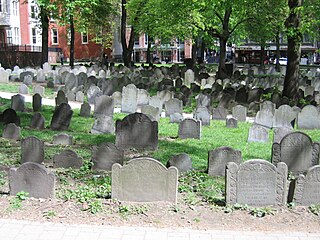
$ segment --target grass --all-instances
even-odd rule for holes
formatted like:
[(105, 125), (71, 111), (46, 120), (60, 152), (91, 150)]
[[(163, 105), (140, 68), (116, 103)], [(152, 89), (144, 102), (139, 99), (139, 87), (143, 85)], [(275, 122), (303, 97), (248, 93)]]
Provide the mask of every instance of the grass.
[[(21, 82), (11, 82), (8, 84), (0, 84), (0, 92), (18, 93), (19, 91), (19, 86), (23, 83)], [(54, 89), (46, 88), (45, 87), (45, 92), (44, 97), (49, 98), (54, 98), (56, 94), (55, 93)], [(33, 94), (33, 88), (32, 86), (28, 86), (29, 94)]]

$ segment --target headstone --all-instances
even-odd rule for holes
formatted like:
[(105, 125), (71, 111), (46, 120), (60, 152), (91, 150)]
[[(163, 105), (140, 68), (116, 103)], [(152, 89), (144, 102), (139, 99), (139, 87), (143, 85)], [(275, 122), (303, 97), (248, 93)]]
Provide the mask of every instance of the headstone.
[(197, 107), (193, 117), (195, 118), (193, 119), (199, 120), (201, 121), (201, 125), (204, 126), (210, 126), (210, 113), (207, 107)]
[(232, 117), (237, 119), (237, 120), (241, 122), (245, 122), (246, 120), (247, 112), (247, 108), (241, 105), (235, 105), (237, 106), (233, 107), (232, 112)]
[(178, 113), (174, 113), (172, 114), (171, 114), (169, 118), (170, 118), (170, 123), (179, 123), (184, 119), (182, 114)]
[(267, 128), (264, 127), (256, 124), (255, 124), (251, 126), (249, 130), (248, 139), (247, 141), (250, 142), (268, 142), (269, 138), (269, 134)]
[(38, 112), (36, 113), (32, 116), (31, 124), (30, 122), (30, 128), (36, 129), (39, 130), (43, 130), (45, 127), (45, 119), (42, 115), (42, 114)]
[(87, 96), (88, 102), (89, 104), (93, 104), (95, 103), (95, 99), (103, 94), (102, 93), (102, 92), (98, 86), (92, 85), (91, 85), (87, 92)]
[(275, 143), (280, 143), (283, 137), (292, 132), (293, 132), (293, 131), (292, 127), (282, 127), (278, 128), (274, 128), (273, 141)]
[(27, 75), (23, 77), (22, 80), (25, 85), (30, 86), (32, 85), (33, 80), (33, 76), (31, 75)]
[(319, 143), (313, 143), (310, 137), (304, 133), (300, 132), (294, 132), (288, 134), (284, 136), (280, 143), (273, 143), (272, 148), (272, 162), (275, 164), (282, 162), (286, 163), (290, 172), (295, 176), (297, 176), (302, 173), (303, 173), (313, 166), (319, 164), (319, 155), (320, 147)]
[(167, 117), (174, 113), (178, 113), (182, 114), (183, 112), (183, 105), (181, 100), (174, 98), (165, 102), (165, 113)]
[(4, 69), (0, 67), (0, 83), (9, 83), (9, 75)]
[(236, 128), (238, 127), (237, 122), (238, 124), (238, 120), (235, 118), (227, 118), (226, 121), (226, 127), (229, 128)]
[(154, 107), (149, 105), (146, 105), (141, 107), (141, 113), (142, 113), (148, 116), (151, 120), (156, 121), (158, 122), (160, 119), (160, 113), (161, 115), (159, 108)]
[(137, 105), (140, 106), (148, 105), (149, 104), (149, 100), (150, 96), (148, 92), (149, 91), (147, 91), (144, 89), (136, 89), (138, 90), (137, 97)]
[(21, 128), (17, 126), (13, 123), (10, 123), (4, 127), (2, 135), (3, 138), (14, 140), (20, 140), (21, 136)]
[(66, 98), (65, 93), (61, 90), (59, 90), (57, 94), (57, 97), (55, 99), (56, 106), (58, 106), (63, 103), (68, 103), (68, 99)]
[(308, 105), (304, 107), (298, 115), (297, 122), (297, 128), (300, 129), (320, 129), (320, 113), (316, 107), (311, 105)]
[(74, 88), (78, 86), (77, 80), (77, 76), (76, 78), (75, 74), (71, 73), (69, 73), (66, 75), (65, 82), (65, 88), (67, 91), (67, 92), (72, 90)]
[(305, 175), (301, 173), (296, 181), (294, 193), (293, 202), (297, 205), (309, 206), (313, 204), (319, 204), (320, 200), (320, 166), (318, 165), (312, 167), (308, 169)]
[(11, 108), (16, 111), (22, 111), (22, 113), (25, 109), (25, 97), (19, 94), (12, 96), (11, 99)]
[(45, 91), (45, 87), (44, 87), (40, 85), (37, 85), (33, 87), (33, 93), (36, 94), (38, 93), (40, 96), (44, 97)]
[(51, 120), (50, 129), (55, 130), (68, 130), (71, 120), (73, 113), (70, 106), (66, 103), (61, 103), (55, 110), (54, 112)]
[(135, 113), (137, 109), (137, 89), (135, 85), (134, 84), (130, 84), (122, 88), (122, 99), (121, 108), (121, 112), (128, 113)]
[(19, 86), (19, 91), (18, 89), (20, 95), (21, 94), (28, 94), (29, 92), (29, 90), (27, 86), (28, 85), (22, 84)]
[(114, 109), (114, 102), (113, 98), (105, 95), (103, 95), (101, 96), (96, 98), (94, 107), (94, 111), (93, 115), (96, 117), (101, 117), (106, 116), (113, 117)]
[(42, 83), (45, 82), (45, 74), (43, 70), (41, 69), (39, 69), (37, 73), (36, 80), (38, 83)]
[(114, 164), (112, 168), (112, 197), (121, 201), (144, 202), (165, 201), (175, 203), (177, 202), (178, 178), (178, 171), (175, 167), (171, 167), (168, 169), (162, 164), (156, 160), (151, 158), (138, 158), (130, 161), (122, 167), (120, 164)]
[(55, 154), (53, 158), (53, 167), (56, 168), (71, 168), (78, 169), (83, 165), (83, 161), (82, 157), (78, 156), (79, 155), (72, 150), (68, 149), (67, 149), (62, 152), (58, 154)]
[(270, 111), (273, 115), (276, 107), (274, 103), (270, 101), (264, 101), (264, 102), (260, 104), (260, 110), (265, 110)]
[(184, 79), (185, 81), (185, 85), (189, 86), (191, 83), (194, 83), (195, 77), (195, 76), (194, 72), (190, 69), (188, 69), (185, 73)]
[(212, 115), (212, 119), (215, 120), (226, 120), (228, 112), (225, 108), (221, 107), (216, 107), (218, 108), (213, 109)]
[(84, 102), (84, 98), (85, 96), (83, 92), (81, 91), (77, 91), (75, 95), (75, 101), (82, 103)]
[(91, 107), (89, 103), (85, 102), (82, 104), (81, 105), (80, 112), (80, 116), (85, 117), (90, 117), (91, 113)]
[(121, 107), (122, 101), (122, 93), (117, 91), (112, 94), (112, 98), (114, 99), (114, 103), (115, 107)]
[(99, 116), (95, 121), (93, 127), (92, 126), (91, 133), (94, 134), (114, 134), (115, 130), (115, 126), (114, 121), (112, 116)]
[(53, 136), (53, 144), (56, 145), (73, 145), (73, 136), (69, 135), (65, 133), (60, 133)]
[(161, 114), (162, 110), (163, 106), (162, 107), (163, 103), (164, 102), (162, 102), (160, 97), (156, 96), (152, 96), (149, 101), (149, 105), (155, 107), (155, 108), (159, 108)]
[(33, 111), (36, 112), (40, 112), (42, 107), (42, 98), (40, 94), (37, 93), (33, 95), (33, 99), (32, 103)]
[(273, 126), (273, 117), (274, 117), (271, 111), (263, 109), (257, 112), (254, 122), (254, 123), (265, 127), (268, 128), (272, 128)]
[(200, 121), (193, 119), (188, 118), (186, 119), (185, 119), (179, 123), (179, 128), (178, 137), (182, 139), (192, 138), (199, 139), (201, 138), (201, 121)]
[(296, 114), (289, 105), (282, 105), (277, 109), (276, 109), (274, 113), (273, 126), (275, 128), (282, 128), (280, 127), (292, 128), (292, 120), (293, 122), (296, 117)]
[(11, 108), (9, 108), (5, 110), (2, 114), (2, 121), (5, 125), (11, 123), (13, 123), (18, 126), (20, 125), (20, 119), (16, 112), (16, 111)]
[(44, 160), (44, 142), (36, 137), (32, 136), (22, 139), (21, 144), (21, 163), (29, 162), (42, 163)]
[(192, 168), (192, 161), (188, 154), (184, 153), (181, 154), (173, 155), (169, 160), (167, 163), (166, 167), (168, 168), (172, 166), (176, 167), (177, 168), (179, 173), (184, 172), (190, 171)]
[(126, 116), (123, 120), (116, 120), (116, 146), (122, 148), (131, 148), (129, 147), (140, 149), (147, 149), (156, 150), (158, 146), (158, 124), (156, 121), (152, 121), (145, 115), (141, 113), (133, 113), (135, 114), (130, 114)]
[(115, 144), (111, 143), (107, 142), (109, 143), (103, 143), (98, 146), (93, 148), (92, 153), (93, 170), (100, 170), (111, 171), (112, 167), (113, 164), (118, 163), (122, 165), (123, 163), (124, 156), (124, 152), (123, 150), (116, 147)]
[(215, 149), (208, 152), (208, 175), (213, 176), (225, 176), (225, 172), (226, 168), (228, 162), (233, 162), (237, 164), (241, 164), (242, 158), (241, 151), (237, 150), (232, 149), (234, 148), (224, 146)]
[(265, 160), (258, 159), (254, 159), (245, 162), (239, 165), (230, 161), (227, 165), (226, 174), (226, 204), (246, 204), (250, 206), (264, 207), (272, 205), (283, 205), (286, 203), (287, 193), (287, 178), (288, 170), (285, 163), (280, 163), (276, 166)]
[(23, 164), (18, 168), (11, 168), (9, 174), (9, 179), (10, 195), (15, 195), (19, 192), (23, 191), (29, 193), (28, 197), (41, 198), (54, 198), (55, 181), (55, 177), (53, 173), (49, 172), (45, 167), (37, 163), (27, 162)]

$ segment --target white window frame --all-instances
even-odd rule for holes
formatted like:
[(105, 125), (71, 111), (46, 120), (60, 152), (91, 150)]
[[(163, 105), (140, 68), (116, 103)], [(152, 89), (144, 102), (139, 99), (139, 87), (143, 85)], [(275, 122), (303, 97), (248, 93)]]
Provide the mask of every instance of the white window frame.
[[(51, 37), (52, 45), (59, 45), (59, 38), (58, 29), (56, 28), (52, 28), (51, 31)], [(53, 40), (56, 38), (56, 41)]]
[(19, 1), (15, 0), (13, 1), (12, 2), (12, 12), (13, 16), (18, 16), (18, 13)]
[[(82, 44), (88, 44), (89, 42), (89, 36), (87, 32), (83, 32), (85, 33), (81, 33), (81, 38)], [(86, 38), (86, 41), (84, 41), (84, 38)]]
[(37, 7), (36, 5), (31, 5), (30, 8), (30, 16), (32, 19), (36, 19), (37, 17), (37, 12), (38, 14)]
[(20, 31), (19, 27), (14, 27), (14, 31), (13, 42), (15, 44), (19, 44), (20, 42)]
[(31, 33), (32, 37), (32, 42), (33, 44), (37, 44), (37, 29), (36, 28), (32, 28), (31, 31), (32, 35)]
[(6, 33), (7, 35), (7, 42), (8, 44), (12, 44), (13, 42), (12, 33), (12, 29), (10, 29), (12, 28), (8, 29)]

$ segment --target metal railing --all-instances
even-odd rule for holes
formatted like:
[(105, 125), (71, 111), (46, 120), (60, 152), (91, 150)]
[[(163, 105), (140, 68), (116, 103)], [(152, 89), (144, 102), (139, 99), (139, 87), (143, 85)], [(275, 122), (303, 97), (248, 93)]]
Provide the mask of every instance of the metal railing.
[(0, 51), (6, 51), (23, 52), (40, 52), (42, 51), (42, 47), (41, 46), (27, 45), (17, 45), (13, 44), (1, 43), (0, 46)]

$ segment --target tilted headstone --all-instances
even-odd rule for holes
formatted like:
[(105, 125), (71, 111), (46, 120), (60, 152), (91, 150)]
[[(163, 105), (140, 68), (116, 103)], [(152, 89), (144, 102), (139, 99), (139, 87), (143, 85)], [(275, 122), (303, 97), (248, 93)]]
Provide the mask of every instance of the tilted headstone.
[(247, 204), (250, 206), (255, 206), (260, 207), (274, 205), (283, 205), (286, 203), (287, 195), (287, 178), (288, 170), (285, 163), (278, 163), (276, 166), (265, 160), (258, 159), (254, 159), (245, 162), (239, 165), (230, 161), (227, 165), (226, 174), (226, 204)]
[(254, 122), (254, 123), (265, 127), (268, 128), (272, 128), (273, 126), (273, 117), (274, 117), (271, 111), (263, 109), (257, 112)]
[(19, 91), (18, 89), (20, 95), (21, 94), (28, 94), (29, 92), (29, 90), (27, 86), (28, 85), (22, 84), (19, 86)]
[(22, 139), (21, 144), (21, 163), (30, 162), (42, 163), (44, 160), (44, 142), (36, 137), (32, 136)]
[(235, 118), (227, 118), (226, 121), (226, 127), (229, 128), (236, 128), (238, 127), (237, 123), (238, 125), (238, 120)]
[(43, 115), (41, 113), (37, 112), (38, 113), (35, 113), (32, 117), (30, 125), (30, 128), (41, 130), (43, 130), (45, 127), (45, 119)]
[(9, 124), (5, 126), (2, 133), (2, 137), (8, 139), (15, 140), (19, 140), (21, 137), (21, 128), (17, 126), (13, 123), (9, 123)]
[(316, 107), (311, 105), (308, 105), (304, 107), (298, 115), (297, 122), (297, 128), (300, 129), (320, 129), (320, 113)]
[(144, 202), (165, 201), (175, 203), (177, 202), (178, 178), (178, 171), (175, 167), (171, 167), (168, 169), (162, 164), (156, 160), (151, 158), (138, 158), (130, 161), (122, 167), (120, 164), (114, 164), (112, 168), (112, 197), (121, 201), (140, 202)]
[(71, 135), (69, 135), (65, 133), (60, 133), (53, 136), (53, 144), (56, 145), (73, 145), (73, 136)]
[(112, 116), (101, 116), (96, 119), (95, 120), (94, 124), (91, 130), (91, 133), (94, 134), (114, 134), (115, 130), (115, 126), (114, 121)]
[(193, 119), (199, 120), (201, 121), (201, 125), (204, 126), (210, 126), (210, 113), (207, 107), (197, 107), (193, 117), (195, 118)]
[(239, 121), (244, 122), (246, 121), (247, 113), (247, 108), (241, 105), (236, 105), (236, 106), (232, 108), (232, 117), (236, 118)]
[(135, 113), (137, 109), (137, 89), (135, 85), (134, 84), (130, 84), (122, 88), (122, 99), (121, 108), (121, 112), (128, 113)]
[(211, 176), (225, 176), (225, 172), (227, 163), (229, 162), (233, 162), (237, 164), (241, 164), (242, 158), (241, 151), (233, 149), (233, 148), (225, 146), (214, 149), (208, 152), (208, 174)]
[(215, 120), (226, 120), (228, 112), (227, 109), (226, 109), (222, 107), (218, 107), (214, 109), (213, 110), (212, 115), (212, 119)]
[(273, 141), (275, 143), (280, 143), (283, 137), (292, 132), (294, 131), (292, 130), (294, 129), (285, 127), (281, 127), (279, 128), (274, 128)]
[(55, 130), (68, 130), (71, 120), (73, 113), (69, 104), (65, 103), (61, 103), (55, 110), (52, 117), (50, 127), (50, 129)]
[(293, 199), (293, 202), (297, 205), (309, 206), (313, 204), (319, 204), (320, 202), (320, 166), (316, 165), (308, 169), (305, 175), (304, 174), (300, 174), (296, 181)]
[(67, 97), (66, 97), (64, 92), (61, 90), (59, 90), (57, 94), (57, 97), (55, 99), (56, 106), (58, 106), (63, 103), (68, 103), (68, 101)]
[(62, 152), (58, 154), (55, 154), (53, 158), (53, 164), (54, 168), (71, 168), (78, 169), (83, 165), (83, 161), (82, 157), (78, 156), (79, 155), (72, 150), (68, 149), (67, 149)]
[(135, 114), (130, 114), (126, 116), (123, 120), (116, 120), (116, 146), (122, 148), (128, 148), (147, 149), (156, 150), (158, 146), (158, 123), (155, 121), (151, 121), (149, 117), (141, 113), (133, 113)]
[(185, 153), (180, 154), (174, 155), (168, 160), (166, 167), (168, 168), (172, 166), (176, 167), (177, 168), (179, 173), (182, 172), (186, 172), (192, 170), (192, 161), (189, 155)]
[(251, 126), (249, 130), (248, 139), (247, 141), (250, 142), (268, 142), (269, 138), (269, 134), (268, 129), (262, 126), (255, 124)]
[(123, 164), (124, 156), (124, 151), (121, 149), (116, 147), (116, 145), (112, 143), (108, 142), (107, 143), (103, 143), (98, 146), (93, 147), (92, 154), (92, 159), (93, 165), (92, 169), (95, 170), (100, 170), (111, 171), (112, 167), (113, 164), (118, 163), (122, 165)]
[(82, 104), (81, 105), (80, 112), (80, 116), (85, 117), (90, 117), (91, 113), (91, 107), (89, 103), (85, 102)]
[(296, 114), (289, 105), (282, 105), (277, 109), (276, 109), (274, 113), (273, 126), (275, 128), (282, 128), (280, 127), (292, 128), (292, 120), (293, 122), (296, 117)]
[(16, 111), (22, 111), (22, 113), (25, 109), (25, 97), (19, 94), (12, 96), (11, 99), (11, 108)]
[(307, 134), (300, 132), (294, 132), (288, 134), (282, 139), (280, 143), (273, 143), (272, 150), (272, 162), (275, 164), (282, 162), (286, 163), (290, 172), (295, 176), (297, 176), (301, 173), (303, 173), (313, 166), (319, 164), (319, 155), (320, 147), (319, 143), (313, 143), (311, 139)]
[(41, 198), (54, 198), (55, 181), (55, 177), (53, 173), (49, 172), (45, 167), (37, 163), (27, 162), (23, 164), (18, 168), (11, 168), (9, 174), (9, 179), (10, 195), (15, 195), (19, 192), (23, 191), (29, 193), (28, 197)]
[(42, 98), (40, 94), (37, 93), (33, 95), (32, 105), (34, 113), (35, 112), (40, 112), (42, 107)]
[(96, 117), (100, 117), (107, 116), (112, 117), (114, 112), (114, 101), (112, 97), (104, 95), (101, 96), (96, 98), (94, 107), (94, 111), (93, 115)]
[(200, 121), (193, 119), (187, 118), (180, 122), (179, 125), (178, 137), (182, 139), (192, 138), (199, 139), (201, 138), (201, 121)]

